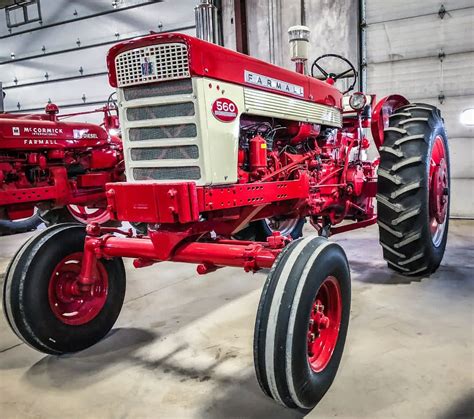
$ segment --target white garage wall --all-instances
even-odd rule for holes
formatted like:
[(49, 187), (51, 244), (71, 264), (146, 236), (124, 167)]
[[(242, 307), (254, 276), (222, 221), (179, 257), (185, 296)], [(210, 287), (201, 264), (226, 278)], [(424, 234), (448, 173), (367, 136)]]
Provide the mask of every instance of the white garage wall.
[[(292, 26), (301, 24), (301, 12), (302, 0), (247, 0), (247, 23), (249, 46), (249, 55), (278, 65), (290, 69), (294, 69), (294, 65), (290, 60), (290, 54), (287, 29)], [(358, 58), (358, 0), (304, 0), (306, 24), (311, 30), (310, 62), (320, 55), (328, 53), (335, 53), (345, 56), (357, 66)], [(233, 9), (235, 0), (222, 0), (224, 45), (229, 48), (235, 49), (235, 26)]]
[[(197, 0), (174, 0), (162, 1), (140, 0), (126, 0), (118, 1), (118, 8), (114, 10), (110, 0), (41, 0), (42, 26), (38, 22), (14, 28), (9, 32), (6, 26), (5, 11), (0, 9), (0, 78), (6, 91), (5, 108), (7, 112), (40, 111), (49, 100), (63, 107), (62, 113), (77, 112), (98, 107), (104, 102), (113, 90), (108, 83), (106, 71), (106, 54), (114, 43), (137, 36), (141, 36), (151, 32), (176, 31), (195, 35), (194, 20), (194, 10)], [(100, 121), (100, 115), (81, 118), (92, 122)], [(76, 21), (60, 24), (72, 19), (82, 19)], [(105, 12), (113, 12), (97, 16), (93, 16)]]
[[(465, 109), (474, 107), (474, 2), (470, 0), (423, 0), (416, 2), (409, 0), (365, 0), (366, 7), (367, 61), (367, 71), (368, 91), (377, 93), (379, 97), (392, 93), (404, 94), (409, 100), (433, 104), (440, 108), (447, 127), (451, 156), (452, 187), (451, 192), (451, 216), (474, 217), (474, 127), (463, 126), (460, 122), (460, 114)], [(445, 11), (439, 14), (442, 4)]]

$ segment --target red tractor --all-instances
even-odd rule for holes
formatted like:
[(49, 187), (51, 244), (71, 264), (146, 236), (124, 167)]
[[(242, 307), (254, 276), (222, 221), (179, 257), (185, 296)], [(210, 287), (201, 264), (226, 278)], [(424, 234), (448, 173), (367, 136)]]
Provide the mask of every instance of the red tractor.
[[(44, 114), (0, 114), (0, 234), (7, 234), (35, 228), (37, 223), (31, 220), (42, 220), (49, 224), (68, 221), (78, 221), (82, 223), (96, 222), (103, 224), (109, 221), (110, 217), (106, 207), (105, 183), (124, 180), (123, 156), (121, 141), (114, 133), (118, 127), (118, 116), (111, 100), (103, 108), (83, 113), (58, 116), (59, 108), (54, 104), (47, 104)], [(63, 122), (64, 118), (102, 111), (104, 118), (103, 126), (74, 122)], [(31, 217), (37, 209), (39, 216)]]
[[(343, 249), (327, 236), (379, 223), (382, 250), (389, 267), (405, 275), (428, 275), (438, 268), (445, 250), (449, 212), (449, 171), (447, 138), (439, 110), (431, 105), (410, 103), (400, 95), (387, 96), (376, 103), (375, 96), (357, 93), (345, 97), (333, 84), (344, 76), (352, 78), (349, 88), (355, 87), (356, 69), (345, 59), (348, 68), (335, 74), (323, 66), (322, 56), (314, 62), (312, 75), (306, 74), (307, 29), (301, 26), (289, 32), (297, 72), (290, 71), (190, 36), (179, 34), (155, 34), (116, 45), (108, 53), (109, 82), (117, 89), (124, 148), (127, 182), (106, 184), (108, 209), (114, 220), (147, 224), (146, 236), (90, 223), (86, 229), (77, 225), (56, 225), (27, 241), (14, 258), (5, 277), (4, 305), (9, 323), (18, 336), (35, 349), (54, 355), (83, 350), (101, 340), (114, 325), (122, 306), (125, 290), (124, 257), (133, 258), (136, 269), (166, 260), (197, 264), (197, 274), (205, 274), (226, 266), (242, 267), (247, 273), (270, 268), (262, 293), (255, 324), (254, 353), (256, 374), (263, 392), (283, 405), (306, 412), (314, 408), (332, 384), (341, 359), (349, 321), (351, 289), (349, 265)], [(300, 238), (303, 221), (308, 219), (320, 235)], [(369, 161), (366, 153), (372, 142), (381, 156)], [(372, 131), (373, 141), (366, 136), (367, 127)], [(318, 70), (324, 81), (313, 77)], [(373, 209), (378, 200), (378, 215)]]

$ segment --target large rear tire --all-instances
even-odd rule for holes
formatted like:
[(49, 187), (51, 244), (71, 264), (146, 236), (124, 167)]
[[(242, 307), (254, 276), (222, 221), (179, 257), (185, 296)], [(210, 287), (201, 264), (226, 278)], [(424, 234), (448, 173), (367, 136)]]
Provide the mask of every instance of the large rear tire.
[(125, 271), (122, 259), (99, 260), (95, 270), (96, 282), (88, 293), (79, 291), (77, 280), (84, 246), (85, 230), (83, 226), (68, 224), (52, 226), (26, 242), (13, 258), (6, 272), (3, 295), (3, 306), (8, 323), (19, 338), (32, 347), (42, 352), (56, 355), (79, 351), (89, 347), (101, 340), (111, 330), (122, 308), (125, 292)]
[(349, 266), (344, 252), (340, 246), (321, 237), (309, 237), (291, 242), (281, 253), (270, 272), (262, 292), (257, 314), (254, 339), (254, 359), (257, 378), (262, 389), (267, 395), (286, 407), (296, 409), (306, 413), (313, 409), (328, 390), (334, 379), (342, 356), (349, 321), (351, 288)]
[(383, 255), (390, 268), (405, 275), (424, 275), (432, 273), (438, 268), (443, 257), (447, 241), (449, 218), (450, 180), (449, 153), (447, 137), (440, 112), (435, 106), (424, 104), (409, 104), (398, 109), (390, 116), (389, 127), (385, 129), (383, 146), (379, 149), (381, 157), (378, 172), (378, 219), (380, 242), (383, 248)]

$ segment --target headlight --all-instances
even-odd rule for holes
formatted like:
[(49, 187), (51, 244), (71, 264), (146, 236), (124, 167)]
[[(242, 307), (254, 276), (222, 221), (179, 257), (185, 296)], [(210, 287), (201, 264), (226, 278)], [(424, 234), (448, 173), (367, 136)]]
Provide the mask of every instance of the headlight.
[(356, 110), (360, 110), (364, 108), (367, 102), (367, 100), (366, 96), (362, 93), (356, 93), (352, 94), (349, 100), (349, 103), (352, 109)]

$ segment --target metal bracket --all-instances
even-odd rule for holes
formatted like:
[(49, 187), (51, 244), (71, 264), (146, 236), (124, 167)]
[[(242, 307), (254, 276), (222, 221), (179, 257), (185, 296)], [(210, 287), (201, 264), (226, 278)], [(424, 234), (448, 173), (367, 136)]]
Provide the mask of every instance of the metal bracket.
[(447, 13), (447, 11), (444, 5), (445, 4), (442, 4), (438, 12), (438, 15), (440, 19), (444, 19), (444, 18)]

